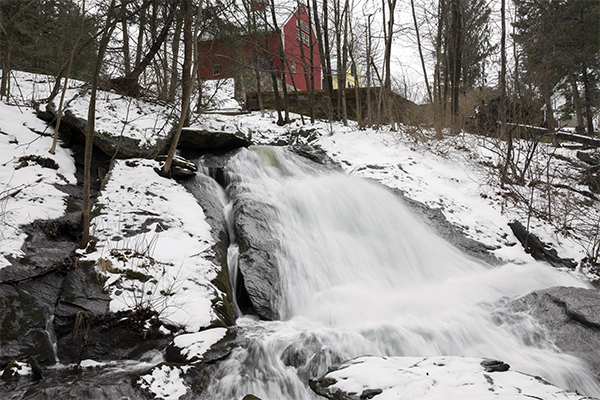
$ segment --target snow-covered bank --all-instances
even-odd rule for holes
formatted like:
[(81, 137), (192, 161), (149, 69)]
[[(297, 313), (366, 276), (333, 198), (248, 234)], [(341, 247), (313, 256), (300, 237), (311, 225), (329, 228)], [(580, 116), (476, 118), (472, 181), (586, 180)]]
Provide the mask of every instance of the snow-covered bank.
[(216, 288), (209, 282), (216, 276), (218, 267), (208, 260), (214, 240), (202, 209), (192, 195), (176, 182), (159, 176), (154, 170), (160, 165), (154, 160), (131, 159), (126, 161), (118, 160), (112, 167), (100, 196), (94, 205), (91, 232), (97, 242), (94, 251), (90, 253), (82, 252), (83, 259), (96, 262), (98, 270), (108, 278), (104, 286), (111, 292), (110, 310), (114, 312), (138, 308), (148, 308), (158, 311), (162, 320), (193, 332), (209, 325), (215, 317), (211, 304)]
[[(49, 154), (52, 142), (53, 129), (49, 129), (45, 124), (36, 117), (34, 111), (29, 107), (16, 107), (0, 102), (0, 269), (10, 265), (8, 257), (16, 261), (25, 256), (21, 249), (27, 236), (20, 227), (36, 220), (53, 219), (59, 217), (65, 213), (67, 195), (59, 189), (61, 185), (76, 183), (75, 174), (75, 164), (70, 150), (58, 146), (54, 155)], [(54, 169), (44, 159), (53, 160), (58, 168)]]

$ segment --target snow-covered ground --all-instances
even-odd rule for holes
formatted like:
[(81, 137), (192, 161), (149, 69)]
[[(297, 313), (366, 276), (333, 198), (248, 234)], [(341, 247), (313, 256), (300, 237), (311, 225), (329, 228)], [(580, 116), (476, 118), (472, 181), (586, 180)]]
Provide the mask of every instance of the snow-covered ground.
[[(219, 291), (210, 282), (216, 275), (217, 267), (209, 258), (214, 239), (201, 207), (179, 183), (158, 176), (153, 170), (158, 164), (152, 160), (135, 159), (115, 162), (95, 208), (91, 234), (97, 239), (96, 250), (82, 256), (97, 262), (98, 271), (108, 278), (106, 285), (111, 295), (111, 310), (115, 311), (142, 306), (158, 310), (162, 319), (181, 328), (180, 333), (193, 333), (209, 325), (216, 318), (210, 304)], [(469, 237), (490, 246), (497, 257), (507, 262), (524, 263), (530, 260), (506, 224), (515, 219), (525, 222), (528, 216), (522, 208), (514, 208), (496, 183), (490, 178), (488, 166), (498, 163), (498, 155), (491, 140), (464, 134), (437, 141), (427, 139), (434, 133), (425, 131), (417, 134), (408, 126), (395, 131), (358, 130), (355, 126), (321, 122), (303, 125), (299, 116), (293, 115), (294, 122), (284, 127), (277, 126), (274, 111), (237, 115), (206, 114), (197, 117), (193, 125), (235, 132), (241, 132), (258, 144), (276, 143), (280, 138), (288, 139), (297, 130), (310, 131), (308, 137), (299, 139), (321, 147), (351, 175), (375, 180), (404, 192), (406, 196), (441, 210), (449, 221), (462, 228)], [(19, 95), (0, 105), (0, 269), (10, 264), (8, 258), (19, 259), (26, 236), (21, 227), (38, 219), (57, 218), (66, 211), (65, 195), (57, 187), (64, 184), (75, 184), (75, 165), (70, 150), (59, 147), (55, 155), (48, 154), (52, 138), (39, 133), (54, 134), (53, 130), (35, 117), (31, 102), (48, 96), (51, 82), (43, 77), (16, 73)], [(99, 96), (97, 128), (116, 136), (123, 134), (137, 138), (150, 146), (169, 129), (173, 120), (174, 110), (154, 102), (134, 101), (103, 91)], [(561, 256), (579, 261), (586, 256), (584, 244), (557, 231), (556, 227), (533, 215), (529, 226), (543, 241), (553, 243)], [(177, 399), (186, 392), (181, 385), (182, 369), (164, 366), (143, 378), (143, 385), (161, 398)], [(81, 83), (74, 82), (67, 94), (68, 107), (76, 115), (87, 116), (86, 96), (81, 94)], [(448, 358), (446, 371), (458, 380), (465, 369), (476, 367), (470, 360), (459, 361)], [(31, 162), (26, 166), (19, 158), (32, 155), (52, 158), (59, 165), (58, 170), (43, 167)], [(216, 98), (221, 107), (236, 109), (231, 84), (226, 84)], [(548, 148), (547, 153), (556, 152), (564, 157), (573, 157), (569, 150)], [(463, 384), (488, 391), (484, 378), (480, 385), (474, 381)], [(535, 389), (530, 393), (538, 398), (551, 398)], [(374, 369), (380, 367), (373, 361), (369, 376), (377, 376)], [(458, 398), (466, 398), (454, 382)], [(413, 360), (398, 360), (407, 368)], [(571, 273), (585, 280), (586, 276), (579, 271)], [(514, 386), (517, 378), (513, 373), (508, 378)], [(388, 366), (381, 366), (381, 377), (387, 376), (385, 370)], [(198, 356), (207, 346), (197, 345)], [(499, 391), (495, 393), (511, 398), (512, 394)], [(498, 389), (504, 384), (495, 381)]]

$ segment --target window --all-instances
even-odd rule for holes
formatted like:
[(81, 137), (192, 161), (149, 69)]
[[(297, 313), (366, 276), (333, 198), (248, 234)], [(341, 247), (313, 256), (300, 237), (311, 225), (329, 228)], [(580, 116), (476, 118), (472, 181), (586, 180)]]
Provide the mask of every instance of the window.
[(291, 69), (292, 73), (295, 73), (296, 71), (296, 62), (291, 62)]
[(300, 29), (297, 29), (297, 33), (296, 36), (298, 41), (307, 45), (309, 44), (309, 37), (307, 33)]
[(214, 65), (213, 66), (213, 75), (216, 76), (221, 75), (221, 66), (220, 64), (216, 64)]
[(309, 28), (307, 23), (305, 21), (301, 20), (299, 20), (299, 22), (300, 26), (303, 31), (308, 33), (309, 32)]

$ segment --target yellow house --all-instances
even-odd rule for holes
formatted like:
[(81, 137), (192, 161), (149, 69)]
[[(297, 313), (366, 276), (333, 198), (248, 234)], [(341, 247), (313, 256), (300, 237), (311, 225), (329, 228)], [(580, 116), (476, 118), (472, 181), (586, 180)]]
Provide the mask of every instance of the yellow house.
[[(346, 72), (345, 85), (346, 88), (353, 88), (357, 86), (363, 87), (363, 82), (361, 77), (357, 66), (355, 63), (351, 63)], [(332, 76), (333, 89), (338, 89), (338, 76)], [(338, 71), (332, 67), (334, 74)]]

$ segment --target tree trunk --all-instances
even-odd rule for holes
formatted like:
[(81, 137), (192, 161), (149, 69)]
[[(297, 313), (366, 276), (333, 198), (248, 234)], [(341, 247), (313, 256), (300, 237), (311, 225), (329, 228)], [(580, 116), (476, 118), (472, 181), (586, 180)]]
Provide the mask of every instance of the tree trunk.
[(389, 14), (389, 19), (387, 22), (388, 25), (387, 34), (385, 45), (384, 66), (385, 64), (384, 77), (384, 86), (387, 91), (391, 92), (391, 51), (393, 35), (394, 21), (394, 17), (396, 5), (397, 0), (388, 0)]
[(588, 74), (587, 67), (583, 64), (582, 71), (582, 78), (584, 85), (584, 98), (586, 113), (587, 131), (589, 135), (593, 135), (594, 133), (593, 121), (592, 104), (591, 86), (590, 81)]
[(582, 102), (579, 91), (576, 77), (573, 73), (569, 78), (572, 91), (572, 102), (575, 110), (577, 125), (578, 126), (583, 128), (584, 124), (584, 120), (582, 106)]
[[(323, 12), (323, 27), (322, 31), (323, 39), (323, 48), (321, 53), (324, 63), (323, 62), (324, 68), (323, 75), (324, 79), (326, 95), (329, 100), (329, 107), (329, 111), (333, 111), (334, 104), (333, 103), (333, 89), (332, 74), (331, 61), (330, 46), (328, 22), (328, 10), (329, 8), (327, 0), (323, 0), (322, 8)], [(317, 16), (317, 12), (315, 10), (315, 16)], [(314, 2), (316, 8), (316, 1), (315, 3)]]
[(372, 110), (371, 87), (372, 86), (371, 79), (371, 54), (372, 46), (371, 23), (371, 18), (373, 14), (368, 15), (367, 28), (367, 50), (366, 48), (367, 56), (367, 67), (366, 71), (367, 87), (366, 104), (367, 102), (367, 118), (366, 125), (371, 127), (373, 123), (372, 118)]
[(424, 78), (430, 104), (434, 103), (432, 92), (429, 84), (428, 79), (422, 48), (421, 44), (419, 31), (416, 14), (414, 4), (414, 0), (411, 0), (411, 7), (416, 36), (418, 49)]
[(506, 125), (506, 45), (505, 0), (501, 0), (501, 60), (500, 83), (500, 105), (499, 109), (500, 131), (500, 138), (503, 139), (506, 137), (507, 143), (507, 148), (504, 166), (503, 165), (501, 180), (501, 186), (507, 181), (508, 168), (512, 160), (513, 142), (512, 133), (512, 129), (507, 132)]
[(280, 58), (280, 68), (283, 94), (284, 106), (283, 106), (285, 115), (284, 124), (289, 123), (289, 110), (287, 90), (286, 77), (285, 69), (286, 61), (283, 45), (282, 31), (279, 28), (276, 16), (274, 0), (271, 0), (271, 15), (277, 38), (279, 56)]
[[(307, 9), (309, 24), (309, 38), (310, 60), (310, 82), (308, 87), (309, 93), (309, 99), (311, 116), (311, 123), (314, 123), (316, 117), (315, 113), (316, 109), (314, 92), (315, 90), (315, 80), (314, 57), (314, 53), (315, 45), (312, 33), (313, 29), (312, 15), (311, 10), (310, 1), (307, 1)], [(306, 68), (306, 66), (303, 67)]]
[(180, 10), (177, 15), (175, 30), (172, 45), (172, 56), (171, 73), (169, 89), (167, 99), (170, 103), (175, 100), (177, 85), (178, 87), (178, 68), (179, 52), (181, 33), (183, 22), (183, 14)]
[(459, 110), (459, 104), (460, 84), (462, 56), (463, 32), (463, 21), (461, 0), (452, 0), (451, 5), (451, 13), (452, 17), (451, 28), (451, 45), (449, 46), (450, 54), (450, 70), (451, 92), (451, 111), (452, 121), (451, 128), (452, 134), (456, 134), (460, 131)]
[(349, 16), (349, 1), (347, 0), (345, 2), (343, 14), (344, 25), (343, 34), (342, 59), (343, 81), (344, 83), (342, 88), (341, 97), (341, 108), (342, 114), (341, 114), (343, 125), (346, 126), (348, 125), (347, 116), (348, 115), (347, 110), (346, 87), (347, 86), (346, 82), (348, 67), (347, 63), (348, 57), (348, 40), (349, 36), (348, 32)]
[(139, 19), (138, 34), (136, 50), (136, 56), (135, 65), (139, 65), (141, 63), (143, 51), (144, 36), (144, 32), (146, 28), (147, 17), (145, 8), (141, 9)]
[(125, 75), (129, 74), (131, 69), (130, 51), (129, 42), (129, 38), (127, 20), (123, 18), (122, 22), (123, 42), (123, 55), (124, 69)]

